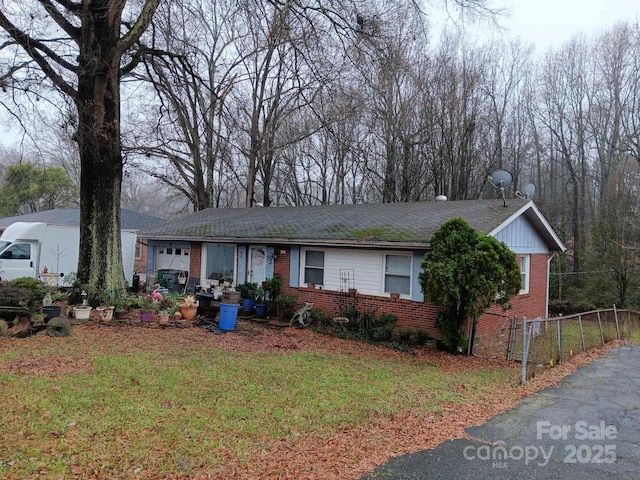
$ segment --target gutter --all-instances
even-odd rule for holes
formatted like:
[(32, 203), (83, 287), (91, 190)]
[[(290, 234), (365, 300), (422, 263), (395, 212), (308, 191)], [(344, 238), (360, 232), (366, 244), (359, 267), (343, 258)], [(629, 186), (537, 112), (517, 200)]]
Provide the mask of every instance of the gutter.
[(340, 240), (324, 239), (307, 239), (273, 238), (237, 237), (192, 237), (188, 236), (148, 235), (137, 233), (140, 237), (155, 241), (174, 241), (216, 243), (247, 244), (254, 244), (259, 243), (285, 245), (307, 245), (333, 247), (337, 246), (359, 248), (387, 248), (392, 249), (396, 248), (420, 250), (428, 250), (430, 247), (428, 242), (403, 242), (381, 241), (359, 241), (339, 239)]

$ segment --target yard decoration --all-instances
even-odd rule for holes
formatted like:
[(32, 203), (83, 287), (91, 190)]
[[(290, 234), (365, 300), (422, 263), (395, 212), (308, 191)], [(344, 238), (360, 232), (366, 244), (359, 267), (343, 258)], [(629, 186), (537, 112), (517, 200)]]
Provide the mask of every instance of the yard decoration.
[(431, 248), (422, 259), (419, 280), (424, 294), (431, 303), (445, 308), (438, 316), (436, 326), (443, 332), (443, 343), (451, 351), (462, 352), (467, 345), (468, 341), (463, 331), (464, 321), (478, 316), (495, 304), (507, 309), (511, 298), (519, 291), (521, 284), (520, 272), (515, 255), (506, 245), (492, 237), (480, 235), (463, 220), (457, 217), (445, 223), (432, 235), (430, 242)]
[(55, 317), (48, 322), (46, 326), (46, 331), (49, 336), (54, 337), (67, 337), (71, 335), (71, 325), (68, 319), (60, 317)]

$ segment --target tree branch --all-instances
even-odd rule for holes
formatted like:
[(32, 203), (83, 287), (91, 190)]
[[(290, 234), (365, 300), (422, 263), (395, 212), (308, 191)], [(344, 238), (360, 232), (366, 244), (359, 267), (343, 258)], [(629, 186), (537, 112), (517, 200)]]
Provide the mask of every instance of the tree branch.
[(53, 20), (78, 44), (81, 36), (81, 29), (75, 26), (67, 20), (57, 8), (52, 4), (50, 0), (38, 0)]
[(121, 39), (118, 47), (120, 52), (120, 56), (127, 50), (136, 43), (152, 21), (153, 16), (161, 0), (146, 0), (139, 16), (135, 23), (131, 28)]
[(62, 6), (68, 10), (70, 12), (77, 15), (78, 12), (82, 10), (82, 5), (81, 3), (77, 3), (70, 0), (54, 0), (56, 3)]
[(62, 76), (57, 73), (45, 58), (38, 50), (39, 48), (48, 55), (55, 61), (62, 66), (73, 72), (76, 72), (76, 67), (68, 63), (40, 42), (32, 38), (23, 31), (18, 28), (0, 11), (0, 27), (4, 29), (27, 53), (39, 66), (43, 72), (59, 89), (72, 98), (76, 98), (77, 92)]

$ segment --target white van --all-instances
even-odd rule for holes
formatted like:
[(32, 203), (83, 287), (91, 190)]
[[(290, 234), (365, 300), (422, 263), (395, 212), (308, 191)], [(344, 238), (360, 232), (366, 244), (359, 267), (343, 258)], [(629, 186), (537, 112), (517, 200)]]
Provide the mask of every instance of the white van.
[[(38, 278), (45, 270), (49, 273), (57, 273), (59, 277), (58, 284), (62, 286), (69, 286), (64, 281), (65, 275), (77, 272), (79, 252), (79, 227), (51, 225), (41, 222), (15, 222), (8, 226), (0, 237), (0, 280), (10, 280), (21, 277), (27, 277)], [(136, 238), (136, 234), (132, 232), (121, 231), (123, 266), (127, 282), (131, 285), (133, 275)]]

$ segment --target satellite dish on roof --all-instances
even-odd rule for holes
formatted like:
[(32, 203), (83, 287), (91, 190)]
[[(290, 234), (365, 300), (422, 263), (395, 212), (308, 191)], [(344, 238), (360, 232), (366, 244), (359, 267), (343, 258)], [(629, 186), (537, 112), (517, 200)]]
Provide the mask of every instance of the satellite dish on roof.
[(491, 183), (493, 187), (499, 190), (503, 200), (504, 207), (507, 207), (504, 189), (510, 187), (513, 182), (513, 178), (512, 174), (508, 171), (503, 169), (497, 169), (490, 174), (486, 179)]
[(515, 194), (517, 197), (527, 199), (532, 199), (535, 194), (536, 189), (535, 184), (531, 183), (527, 183), (523, 188), (522, 191), (516, 191)]
[(488, 178), (490, 182), (494, 187), (503, 189), (511, 186), (513, 181), (513, 176), (509, 171), (502, 169), (498, 169), (490, 174)]

